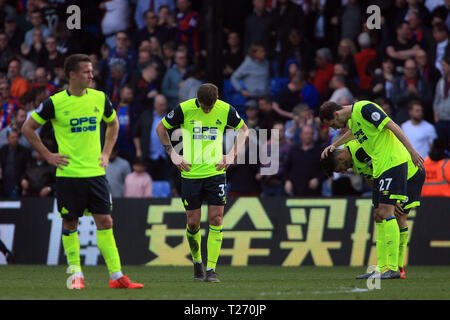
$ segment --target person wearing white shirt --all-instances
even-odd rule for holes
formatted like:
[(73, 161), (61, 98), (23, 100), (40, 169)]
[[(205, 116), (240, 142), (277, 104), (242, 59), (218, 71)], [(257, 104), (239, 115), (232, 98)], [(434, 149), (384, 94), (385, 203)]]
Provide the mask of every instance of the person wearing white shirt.
[(433, 141), (437, 136), (436, 131), (433, 125), (423, 119), (423, 107), (420, 101), (416, 100), (412, 100), (408, 106), (408, 111), (410, 119), (402, 124), (401, 128), (411, 143), (414, 148), (418, 151), (423, 158), (427, 157), (431, 147)]

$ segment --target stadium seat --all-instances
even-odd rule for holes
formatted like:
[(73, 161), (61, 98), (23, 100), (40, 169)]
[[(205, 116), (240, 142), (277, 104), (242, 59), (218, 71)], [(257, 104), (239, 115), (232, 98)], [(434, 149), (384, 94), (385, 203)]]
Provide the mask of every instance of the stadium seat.
[(166, 198), (171, 196), (171, 189), (169, 181), (162, 180), (160, 181), (153, 181), (153, 197), (156, 198)]

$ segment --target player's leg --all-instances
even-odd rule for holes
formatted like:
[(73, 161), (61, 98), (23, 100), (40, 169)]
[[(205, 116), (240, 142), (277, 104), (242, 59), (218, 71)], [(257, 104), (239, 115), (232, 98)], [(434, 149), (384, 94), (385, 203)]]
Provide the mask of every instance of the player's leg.
[(207, 265), (207, 282), (219, 282), (215, 273), (215, 271), (220, 252), (223, 239), (223, 219), (224, 205), (209, 205), (208, 210), (209, 230), (207, 244), (207, 252), (208, 256)]
[(87, 199), (83, 180), (75, 178), (64, 178), (60, 177), (56, 179), (56, 190), (58, 210), (62, 218), (62, 243), (73, 280), (72, 283), (72, 289), (84, 289), (84, 276), (81, 268), (80, 257), (80, 244), (78, 236), (78, 218), (82, 216)]
[(206, 195), (208, 206), (208, 214), (209, 228), (207, 244), (207, 250), (208, 254), (206, 278), (205, 281), (212, 282), (217, 282), (221, 281), (217, 277), (215, 272), (216, 266), (220, 253), (223, 237), (223, 221), (224, 207), (226, 203), (226, 176), (222, 174), (205, 179), (205, 184), (204, 191)]
[(117, 248), (113, 231), (113, 220), (111, 216), (112, 206), (112, 200), (109, 186), (105, 176), (88, 178), (89, 194), (88, 211), (92, 213), (97, 229), (97, 245), (105, 261), (110, 277), (110, 288), (130, 288), (128, 289), (143, 288), (142, 284), (131, 282), (129, 278), (123, 275), (119, 253)]
[(379, 272), (383, 272), (385, 269), (387, 265), (387, 256), (385, 244), (385, 232), (384, 227), (385, 222), (384, 221), (381, 217), (378, 212), (378, 208), (374, 208), (374, 217), (376, 229), (376, 246), (377, 264), (377, 268)]
[(185, 208), (187, 220), (186, 235), (190, 249), (194, 268), (194, 281), (198, 282), (204, 280), (205, 276), (204, 265), (203, 267), (201, 252), (201, 233), (200, 229), (201, 213), (201, 207), (203, 200), (201, 190), (203, 183), (202, 179), (191, 179), (181, 178), (181, 194), (182, 202)]
[(399, 227), (400, 235), (399, 244), (398, 265), (400, 274), (400, 278), (404, 279), (406, 276), (404, 269), (404, 265), (405, 255), (407, 248), (409, 234), (407, 222), (407, 215), (410, 209), (404, 210), (399, 203), (395, 209), (395, 213)]

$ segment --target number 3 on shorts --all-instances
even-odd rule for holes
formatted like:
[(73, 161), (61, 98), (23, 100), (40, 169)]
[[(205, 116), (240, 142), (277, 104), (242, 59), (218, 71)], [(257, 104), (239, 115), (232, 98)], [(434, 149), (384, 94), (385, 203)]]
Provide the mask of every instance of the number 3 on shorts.
[[(384, 178), (386, 179), (381, 179), (380, 182), (380, 186), (379, 191), (389, 190), (390, 185), (392, 181), (392, 178)], [(384, 182), (386, 182), (386, 186), (384, 189)]]
[(219, 184), (219, 187), (221, 190), (218, 195), (219, 196), (221, 197), (225, 195), (225, 184)]

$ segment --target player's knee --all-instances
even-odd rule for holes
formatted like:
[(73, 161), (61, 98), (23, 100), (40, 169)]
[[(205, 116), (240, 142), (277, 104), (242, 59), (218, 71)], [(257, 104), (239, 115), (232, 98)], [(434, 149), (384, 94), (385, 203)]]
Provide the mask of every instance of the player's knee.
[(109, 215), (96, 215), (95, 220), (97, 228), (98, 229), (109, 229), (113, 227), (113, 221), (111, 216)]
[(62, 222), (63, 229), (67, 230), (72, 231), (76, 230), (78, 227), (78, 219), (63, 219), (63, 224)]
[(199, 224), (200, 223), (189, 223), (188, 221), (188, 229), (191, 231), (195, 231), (200, 227)]
[(209, 220), (209, 224), (215, 226), (221, 226), (223, 222), (223, 217), (220, 215), (216, 215), (212, 217)]

